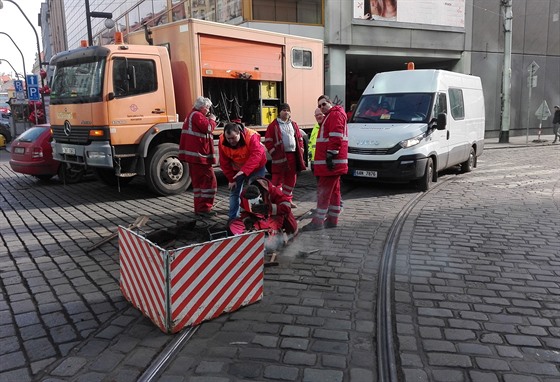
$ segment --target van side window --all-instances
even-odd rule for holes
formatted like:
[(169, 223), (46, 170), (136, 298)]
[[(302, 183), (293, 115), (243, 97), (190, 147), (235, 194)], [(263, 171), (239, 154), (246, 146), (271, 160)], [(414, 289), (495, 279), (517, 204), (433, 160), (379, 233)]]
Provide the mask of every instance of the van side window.
[(142, 59), (137, 59), (115, 58), (113, 61), (113, 90), (116, 97), (121, 97), (148, 93), (157, 90), (156, 66), (154, 60)]
[(442, 113), (446, 114), (447, 112), (447, 102), (446, 98), (447, 98), (445, 93), (438, 93), (434, 107), (433, 118), (437, 118), (438, 115)]
[(449, 93), (451, 113), (452, 117), (456, 120), (464, 119), (465, 115), (463, 95), (462, 90), (458, 89), (450, 88)]

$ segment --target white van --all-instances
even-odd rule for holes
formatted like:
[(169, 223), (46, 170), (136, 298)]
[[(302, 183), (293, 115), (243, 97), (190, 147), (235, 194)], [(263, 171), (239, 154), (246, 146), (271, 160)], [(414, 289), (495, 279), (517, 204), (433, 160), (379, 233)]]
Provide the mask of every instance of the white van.
[(484, 146), (485, 118), (484, 99), (480, 77), (440, 70), (404, 70), (376, 74), (364, 91), (348, 124), (349, 145), (348, 154), (349, 170), (348, 175), (352, 177), (385, 181), (415, 181), (421, 190), (428, 190), (432, 182), (437, 181), (437, 172), (459, 164), (463, 172), (470, 172), (477, 165), (477, 157), (482, 154)]

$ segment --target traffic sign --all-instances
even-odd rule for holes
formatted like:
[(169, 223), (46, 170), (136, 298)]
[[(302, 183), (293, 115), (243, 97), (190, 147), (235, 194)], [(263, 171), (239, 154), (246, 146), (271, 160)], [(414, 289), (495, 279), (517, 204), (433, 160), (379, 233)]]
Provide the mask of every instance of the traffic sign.
[(40, 95), (39, 88), (37, 87), (28, 87), (28, 99), (32, 101), (39, 101), (40, 99)]
[(541, 120), (545, 120), (552, 115), (552, 114), (545, 99), (538, 108), (535, 114), (536, 117)]
[(30, 74), (26, 76), (28, 99), (32, 101), (39, 101), (40, 99), (39, 84), (38, 76), (34, 74)]
[(38, 77), (37, 75), (33, 74), (30, 74), (26, 75), (26, 80), (27, 86), (39, 86)]
[(527, 68), (530, 74), (534, 75), (536, 72), (540, 67), (534, 60)]
[(24, 90), (23, 85), (23, 81), (21, 80), (16, 80), (13, 82), (16, 92), (23, 92)]

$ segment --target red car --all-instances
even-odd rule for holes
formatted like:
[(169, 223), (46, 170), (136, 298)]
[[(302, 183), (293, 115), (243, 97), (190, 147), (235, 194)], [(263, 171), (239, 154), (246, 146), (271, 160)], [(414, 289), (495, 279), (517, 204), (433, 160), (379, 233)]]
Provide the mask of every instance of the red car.
[(51, 145), (52, 137), (52, 133), (49, 126), (34, 126), (24, 132), (13, 141), (11, 145), (11, 158), (9, 162), (12, 169), (17, 172), (34, 176), (41, 180), (47, 180), (57, 174), (59, 179), (67, 184), (79, 182), (83, 177), (85, 172), (82, 166), (71, 165), (55, 161), (52, 157), (52, 150)]

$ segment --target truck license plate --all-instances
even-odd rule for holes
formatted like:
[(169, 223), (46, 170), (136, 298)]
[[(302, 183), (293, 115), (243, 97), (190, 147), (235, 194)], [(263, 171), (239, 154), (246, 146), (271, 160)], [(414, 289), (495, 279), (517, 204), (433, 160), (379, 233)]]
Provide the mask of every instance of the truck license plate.
[(377, 172), (375, 171), (356, 170), (355, 170), (354, 172), (354, 176), (362, 177), (377, 178)]
[(65, 154), (71, 155), (75, 155), (76, 151), (75, 152), (75, 148), (69, 147), (62, 147), (62, 153)]

